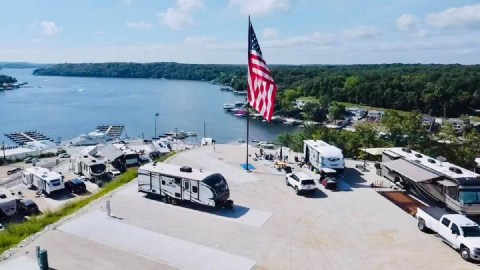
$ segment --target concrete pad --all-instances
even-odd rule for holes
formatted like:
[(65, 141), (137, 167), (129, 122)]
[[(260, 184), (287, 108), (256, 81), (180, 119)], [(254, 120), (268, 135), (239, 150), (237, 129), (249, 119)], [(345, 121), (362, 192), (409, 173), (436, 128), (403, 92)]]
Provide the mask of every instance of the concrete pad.
[(21, 256), (9, 261), (8, 261), (4, 264), (0, 264), (0, 269), (11, 270), (35, 270), (39, 269), (39, 266), (38, 266), (36, 261), (27, 257), (23, 256)]
[(169, 163), (180, 165), (189, 165), (192, 161), (194, 165), (201, 161), (202, 167), (210, 171), (217, 172), (221, 174), (226, 178), (229, 185), (236, 185), (243, 184), (260, 180), (261, 179), (255, 176), (250, 173), (246, 172), (240, 167), (240, 162), (237, 166), (233, 166), (220, 160), (210, 156), (206, 154), (202, 151), (204, 149), (197, 149), (186, 153), (182, 155), (182, 159), (176, 157)]
[(94, 211), (88, 214), (59, 227), (59, 230), (90, 239), (90, 240), (126, 251), (137, 255), (142, 256), (182, 269), (203, 269), (207, 270), (220, 269), (250, 269), (255, 265), (255, 261), (249, 259), (178, 239), (123, 223), (115, 218), (109, 217), (99, 211)]

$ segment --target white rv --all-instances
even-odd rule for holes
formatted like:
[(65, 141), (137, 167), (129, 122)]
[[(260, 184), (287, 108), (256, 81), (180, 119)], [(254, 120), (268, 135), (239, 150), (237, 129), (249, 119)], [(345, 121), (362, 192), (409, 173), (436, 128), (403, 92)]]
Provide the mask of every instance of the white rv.
[(11, 216), (15, 214), (17, 209), (17, 197), (9, 190), (5, 188), (1, 187), (0, 188), (0, 217), (9, 216)]
[(304, 151), (303, 151), (306, 164), (310, 163), (311, 166), (321, 172), (323, 168), (327, 168), (336, 170), (338, 172), (343, 172), (345, 165), (344, 157), (341, 149), (340, 149), (321, 140), (305, 140), (304, 143)]
[(91, 146), (87, 147), (80, 153), (76, 156), (73, 156), (70, 160), (70, 169), (76, 174), (85, 176), (88, 180), (95, 180), (101, 177), (106, 173), (107, 161), (105, 157), (99, 155), (98, 151), (98, 147), (103, 145), (96, 146)]
[(135, 151), (124, 144), (118, 144), (116, 143), (112, 145), (123, 152), (125, 159), (125, 163), (127, 167), (134, 166), (138, 166), (139, 164), (139, 154)]
[(24, 170), (22, 174), (22, 179), (24, 184), (30, 187), (33, 187), (39, 191), (49, 195), (64, 189), (64, 177), (58, 173), (50, 171), (48, 169), (40, 167), (32, 167)]
[(141, 166), (138, 171), (138, 190), (145, 193), (161, 195), (162, 201), (166, 203), (178, 204), (182, 201), (188, 201), (213, 207), (224, 207), (229, 208), (233, 207), (233, 201), (229, 199), (230, 194), (228, 185), (224, 177), (220, 174), (207, 171), (200, 169), (193, 169), (189, 167), (183, 167), (175, 165), (155, 162)]

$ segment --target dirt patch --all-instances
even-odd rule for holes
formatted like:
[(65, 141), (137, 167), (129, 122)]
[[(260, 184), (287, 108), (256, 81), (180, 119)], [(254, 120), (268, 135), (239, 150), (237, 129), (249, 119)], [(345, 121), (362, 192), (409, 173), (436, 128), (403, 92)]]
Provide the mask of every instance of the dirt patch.
[(393, 203), (398, 206), (406, 212), (413, 216), (415, 216), (416, 215), (417, 207), (424, 207), (425, 205), (419, 201), (412, 197), (407, 194), (408, 193), (397, 191), (382, 191), (384, 192), (379, 192), (382, 196), (386, 198)]

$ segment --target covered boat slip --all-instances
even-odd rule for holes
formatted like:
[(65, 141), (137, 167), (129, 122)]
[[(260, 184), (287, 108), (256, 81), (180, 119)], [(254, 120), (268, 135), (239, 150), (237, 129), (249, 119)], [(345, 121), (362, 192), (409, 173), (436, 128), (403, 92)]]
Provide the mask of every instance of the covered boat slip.
[[(391, 173), (393, 172), (407, 178), (412, 181), (416, 183), (423, 182), (431, 180), (436, 180), (442, 178), (442, 176), (414, 164), (403, 159), (390, 160), (392, 161), (383, 162), (382, 165), (388, 169), (388, 172), (384, 175), (388, 178), (396, 177)], [(449, 182), (455, 185), (455, 183), (448, 181)], [(446, 180), (438, 182), (446, 182)]]

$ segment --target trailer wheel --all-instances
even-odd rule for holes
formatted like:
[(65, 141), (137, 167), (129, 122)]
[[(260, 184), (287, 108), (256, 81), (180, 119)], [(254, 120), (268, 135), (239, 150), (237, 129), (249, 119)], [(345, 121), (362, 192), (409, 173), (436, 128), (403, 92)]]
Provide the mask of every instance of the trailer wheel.
[(464, 260), (469, 261), (470, 259), (470, 252), (468, 248), (466, 247), (462, 247), (460, 250), (460, 254), (461, 256)]
[(421, 217), (418, 221), (418, 229), (423, 232), (427, 232), (428, 230), (427, 226), (426, 226), (425, 222)]
[(172, 205), (178, 205), (178, 203), (177, 199), (173, 198), (171, 200)]
[(161, 201), (164, 203), (168, 203), (169, 201), (167, 196), (162, 196)]

